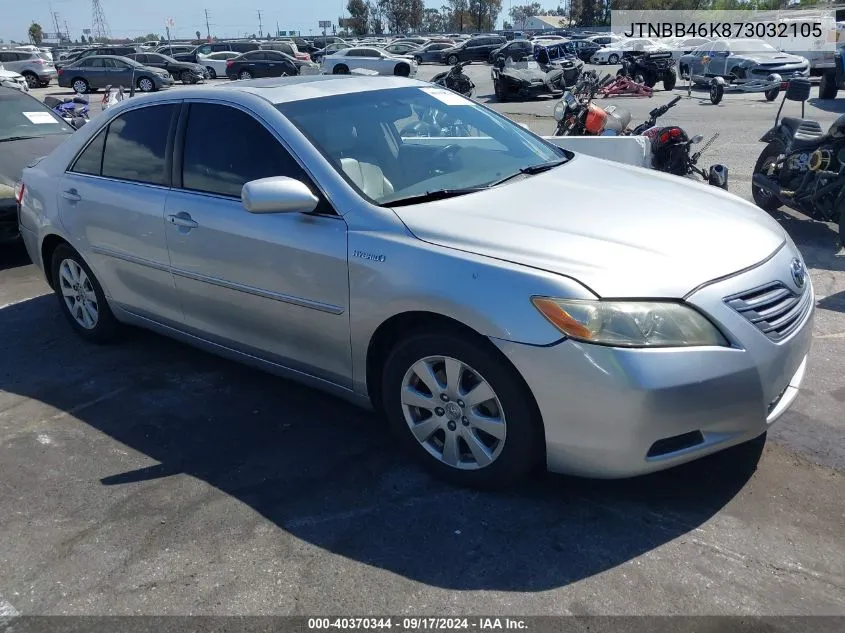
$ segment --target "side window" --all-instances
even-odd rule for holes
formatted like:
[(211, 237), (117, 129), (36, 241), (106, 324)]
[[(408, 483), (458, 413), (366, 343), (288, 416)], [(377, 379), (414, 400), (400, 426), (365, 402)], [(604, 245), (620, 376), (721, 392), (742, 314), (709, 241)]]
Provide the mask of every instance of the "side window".
[[(195, 103), (190, 106), (184, 144), (182, 178), (185, 189), (227, 196), (240, 197), (242, 187), (246, 182), (272, 176), (287, 176), (301, 181), (311, 186), (310, 180), (293, 158), (268, 130), (250, 115), (233, 107), (217, 104)], [(227, 121), (225, 126), (220, 126), (220, 121)], [(263, 148), (258, 153), (254, 148)]]
[(172, 103), (135, 109), (124, 114), (109, 124), (104, 151), (102, 173), (104, 177), (114, 178), (158, 185), (167, 185), (169, 180), (166, 165), (167, 140), (176, 106)]
[(200, 47), (199, 48), (197, 52), (200, 54), (207, 54), (211, 52), (213, 48), (209, 45), (204, 45)]
[(94, 68), (102, 68), (106, 67), (105, 59), (101, 58), (92, 58), (87, 59), (89, 60), (82, 65)]
[(76, 159), (69, 171), (76, 173), (90, 175), (95, 175), (99, 176), (101, 173), (103, 150), (107, 131), (103, 130), (94, 138), (80, 155)]
[(13, 53), (4, 52), (0, 52), (0, 62), (7, 62), (12, 61), (13, 57)]

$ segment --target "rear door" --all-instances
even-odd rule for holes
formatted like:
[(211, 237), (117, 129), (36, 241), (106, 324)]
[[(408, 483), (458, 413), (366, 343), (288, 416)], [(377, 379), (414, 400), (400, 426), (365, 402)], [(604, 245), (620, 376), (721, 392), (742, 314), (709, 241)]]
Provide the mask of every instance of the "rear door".
[(240, 193), (244, 182), (280, 174), (305, 182), (318, 197), (322, 195), (287, 149), (267, 127), (249, 111), (226, 104), (192, 100), (185, 126), (180, 178), (166, 203), (167, 241), (176, 284), (182, 300), (186, 325), (204, 338), (347, 386), (351, 383), (348, 308), (348, 281), (346, 223), (324, 200), (314, 213), (250, 214), (241, 206)]
[(105, 74), (107, 78), (107, 83), (116, 86), (123, 86), (128, 87), (132, 86), (137, 79), (133, 76), (135, 67), (122, 60), (114, 58), (104, 58), (103, 60), (105, 67)]
[[(83, 72), (81, 73), (83, 77), (88, 83), (91, 88), (102, 88), (109, 84), (108, 78), (106, 72), (106, 67), (104, 58), (91, 56), (83, 59), (81, 65)], [(76, 68), (81, 67), (77, 64)]]
[(179, 107), (176, 101), (137, 107), (120, 115), (94, 137), (74, 160), (62, 179), (58, 198), (61, 221), (72, 235), (79, 236), (85, 251), (93, 253), (91, 264), (113, 301), (136, 314), (172, 324), (182, 323), (182, 309), (170, 270), (163, 215), (170, 182), (171, 154)]

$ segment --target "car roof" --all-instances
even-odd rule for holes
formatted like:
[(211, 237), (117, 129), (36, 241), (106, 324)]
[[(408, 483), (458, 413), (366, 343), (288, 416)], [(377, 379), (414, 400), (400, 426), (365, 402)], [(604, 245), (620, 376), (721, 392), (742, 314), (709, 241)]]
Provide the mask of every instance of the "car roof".
[[(211, 91), (218, 95), (222, 92), (229, 93), (228, 97), (235, 103), (240, 102), (239, 95), (245, 93), (262, 98), (274, 105), (284, 103), (354, 93), (406, 87), (431, 87), (431, 83), (395, 76), (364, 76), (351, 74), (349, 75), (303, 75), (291, 77), (279, 77), (236, 81), (217, 85), (211, 88), (187, 86), (179, 90), (179, 96), (185, 98), (201, 97), (208, 98)], [(146, 101), (171, 100), (175, 97), (172, 91), (162, 91), (141, 96)]]

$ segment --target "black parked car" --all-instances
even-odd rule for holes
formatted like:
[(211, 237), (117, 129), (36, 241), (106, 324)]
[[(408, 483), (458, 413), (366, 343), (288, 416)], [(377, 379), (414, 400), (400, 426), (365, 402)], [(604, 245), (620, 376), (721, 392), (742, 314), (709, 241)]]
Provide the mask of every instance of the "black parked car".
[(418, 65), (419, 64), (430, 62), (441, 62), (441, 52), (446, 49), (453, 47), (453, 44), (438, 42), (433, 42), (411, 52)]
[(453, 65), (461, 61), (487, 61), (491, 52), (508, 42), (503, 36), (477, 36), (463, 42), (453, 47), (441, 51), (441, 61), (449, 65)]
[(54, 62), (57, 69), (61, 68), (73, 62), (95, 55), (127, 56), (138, 52), (138, 47), (131, 45), (125, 46), (101, 46), (87, 49), (81, 52), (76, 57)]
[(231, 80), (239, 79), (243, 80), (262, 77), (294, 76), (299, 74), (299, 69), (295, 61), (283, 53), (270, 50), (258, 50), (249, 52), (227, 61), (226, 75)]
[(20, 180), (23, 168), (34, 159), (48, 154), (75, 130), (68, 123), (54, 113), (39, 100), (21, 91), (12, 88), (0, 87), (0, 244), (11, 243), (19, 238), (16, 183)]
[(185, 84), (192, 84), (209, 77), (209, 73), (205, 67), (198, 64), (186, 62), (181, 62), (169, 56), (157, 53), (138, 53), (125, 56), (146, 66), (158, 68), (165, 70), (175, 79), (181, 80)]
[(490, 53), (487, 60), (489, 64), (494, 64), (497, 58), (507, 59), (509, 57), (516, 60), (526, 57), (531, 56), (533, 52), (533, 43), (526, 39), (515, 39), (495, 49)]
[[(194, 63), (198, 63), (198, 55), (207, 55), (214, 52), (227, 51), (232, 51), (240, 53), (244, 53), (260, 49), (260, 44), (253, 42), (224, 42), (203, 43), (202, 44), (186, 51), (179, 51), (172, 54), (173, 58), (178, 61)], [(160, 49), (156, 52), (162, 52)]]
[(192, 52), (196, 48), (192, 45), (164, 45), (155, 49), (154, 52), (174, 57), (183, 54)]
[(601, 45), (589, 40), (571, 40), (565, 43), (567, 46), (567, 53), (574, 54), (580, 59), (585, 62), (589, 62), (593, 54), (598, 50), (602, 48)]

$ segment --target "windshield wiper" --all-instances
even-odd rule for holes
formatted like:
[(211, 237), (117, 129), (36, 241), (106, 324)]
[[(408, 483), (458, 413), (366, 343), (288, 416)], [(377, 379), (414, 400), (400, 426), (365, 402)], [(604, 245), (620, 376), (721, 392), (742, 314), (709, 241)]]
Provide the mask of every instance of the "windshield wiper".
[(484, 190), (488, 188), (486, 185), (482, 187), (473, 187), (454, 189), (443, 189), (430, 191), (420, 194), (411, 195), (406, 197), (401, 197), (394, 200), (384, 201), (382, 204), (386, 206), (400, 206), (435, 201), (459, 196)]
[(37, 138), (37, 136), (11, 136), (13, 137), (1, 138), (0, 137), (0, 142), (11, 141), (25, 140), (35, 138)]
[(496, 186), (522, 175), (534, 175), (544, 172), (568, 162), (568, 158), (528, 166), (518, 170), (518, 171), (492, 183), (488, 186), (492, 187)]

